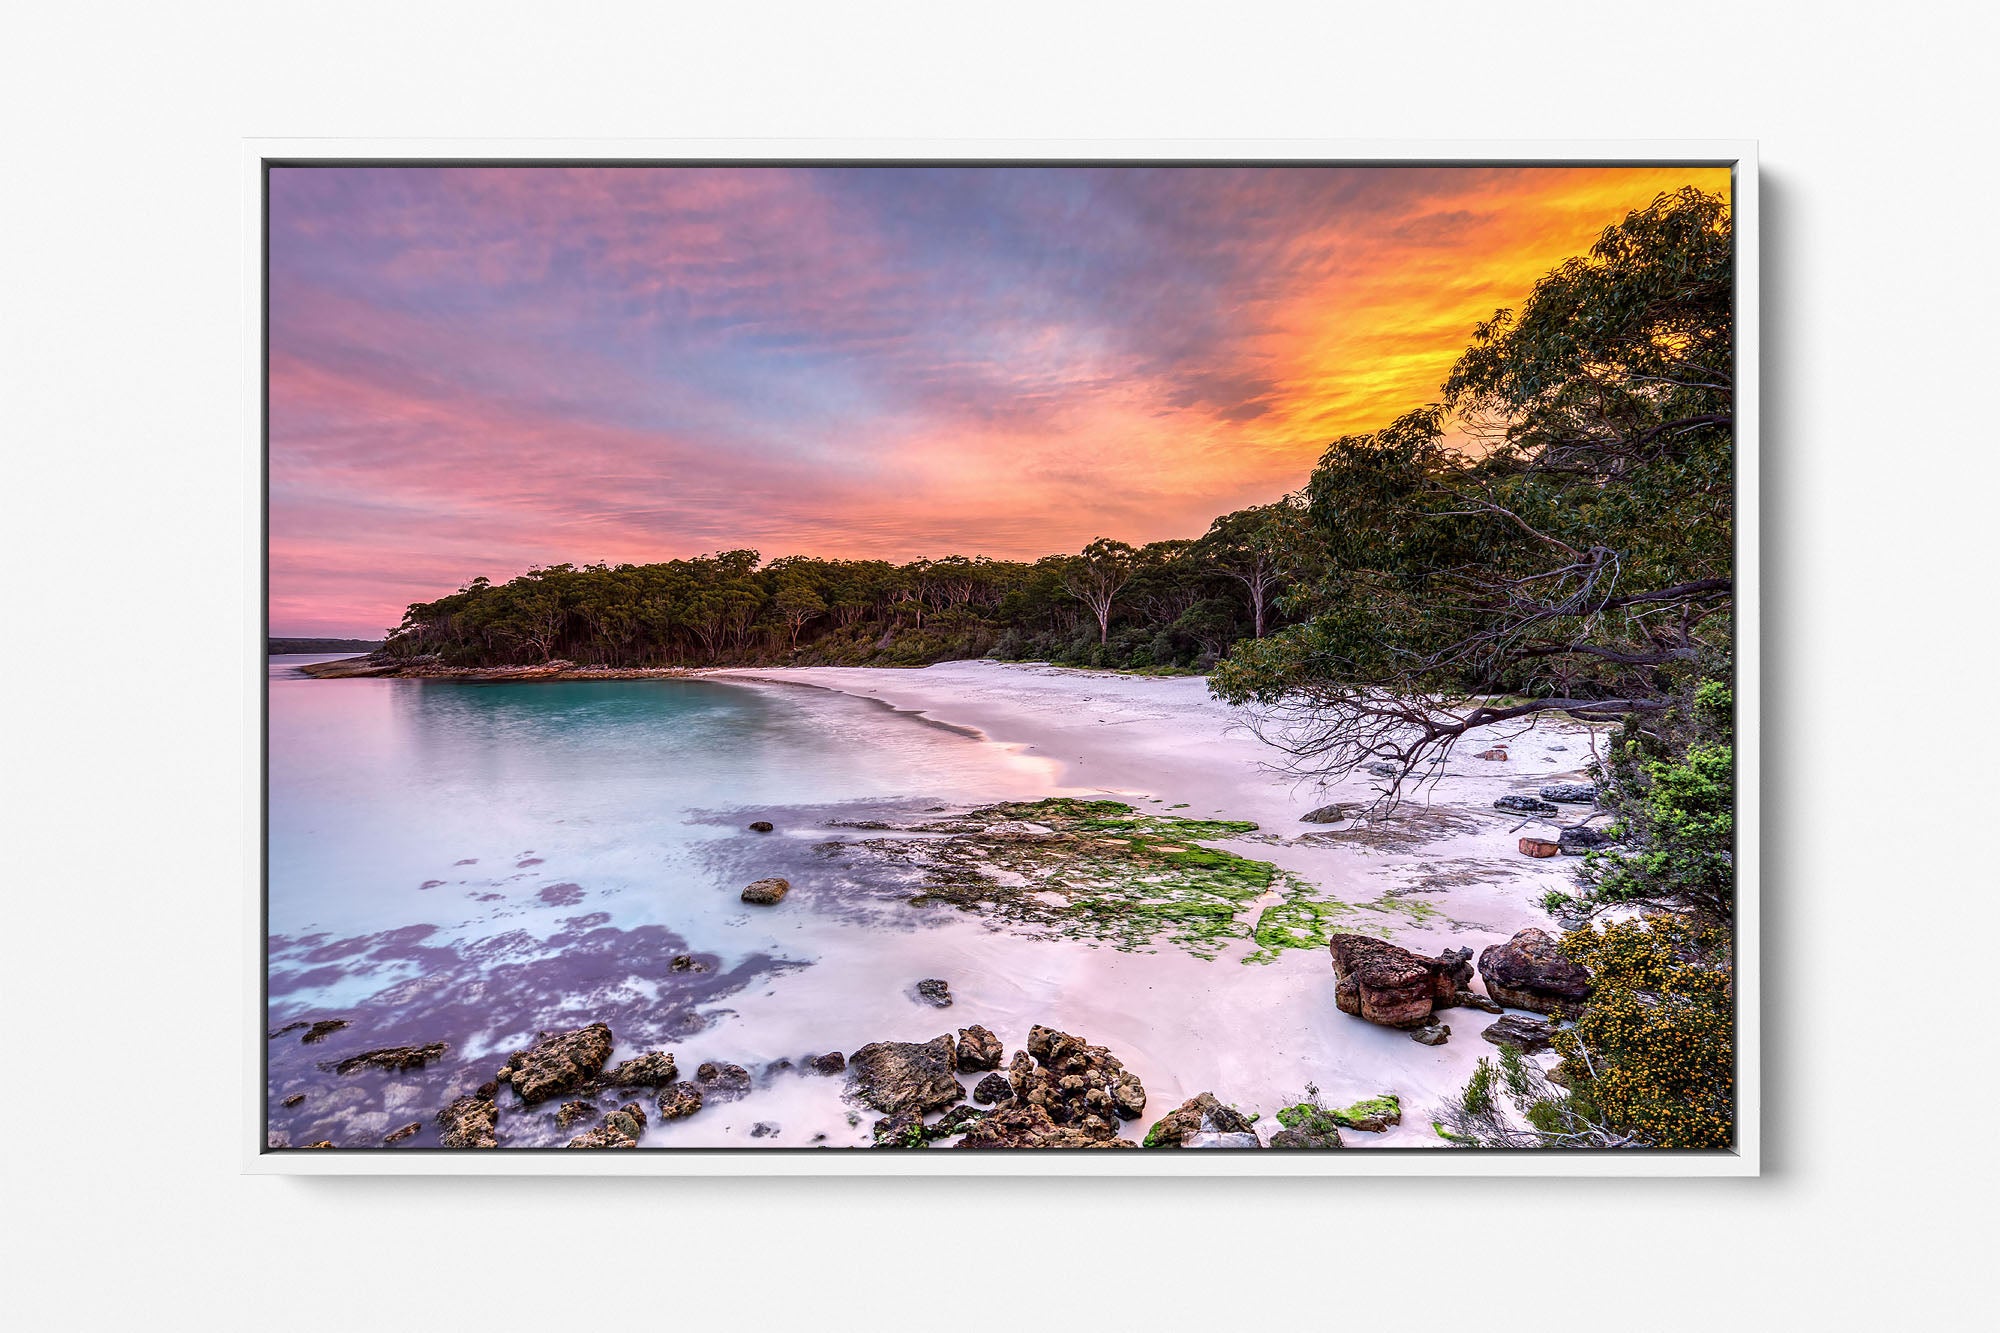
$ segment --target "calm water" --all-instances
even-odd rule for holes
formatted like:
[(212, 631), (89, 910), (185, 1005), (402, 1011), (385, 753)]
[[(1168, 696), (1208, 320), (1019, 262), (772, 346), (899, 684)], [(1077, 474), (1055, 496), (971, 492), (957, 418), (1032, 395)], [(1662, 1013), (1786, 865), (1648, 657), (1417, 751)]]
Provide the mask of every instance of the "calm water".
[[(699, 1032), (742, 993), (815, 963), (827, 943), (815, 920), (852, 932), (866, 917), (868, 894), (827, 891), (800, 909), (754, 912), (737, 899), (743, 883), (769, 873), (810, 879), (815, 853), (839, 815), (864, 816), (888, 803), (980, 801), (1038, 796), (1050, 789), (1043, 764), (863, 700), (820, 690), (688, 680), (475, 684), (396, 680), (312, 680), (296, 672), (305, 655), (271, 658), (269, 798), (269, 1013), (273, 1029), (298, 1018), (344, 1017), (352, 1026), (314, 1047), (287, 1036), (270, 1042), (272, 1127), (296, 1144), (327, 1136), (344, 1145), (421, 1116), (427, 1128), (411, 1145), (435, 1142), (425, 1114), (442, 1104), (439, 1082), (466, 1089), (491, 1076), (492, 1055), (545, 1028), (602, 1019), (613, 1023), (621, 1052)], [(435, 1041), (451, 1044), (446, 1064), (404, 1079), (362, 1074), (332, 1081), (319, 1065), (374, 1046)], [(780, 824), (779, 834), (749, 834), (743, 825), (762, 816)], [(703, 971), (673, 971), (675, 955), (693, 954)], [(297, 1090), (309, 1095), (295, 1110), (280, 1103)]]

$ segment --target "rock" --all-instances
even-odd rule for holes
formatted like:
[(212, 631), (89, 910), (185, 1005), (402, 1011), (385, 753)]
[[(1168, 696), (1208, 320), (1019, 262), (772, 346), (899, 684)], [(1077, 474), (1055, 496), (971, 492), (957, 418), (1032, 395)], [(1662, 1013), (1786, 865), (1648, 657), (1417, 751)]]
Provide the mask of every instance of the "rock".
[(306, 1093), (295, 1093), (283, 1099), (281, 1105), (286, 1108), (292, 1108), (297, 1106), (305, 1100)]
[(774, 905), (782, 901), (790, 889), (789, 882), (782, 878), (771, 877), (755, 881), (742, 890), (741, 901), (749, 904), (762, 905)]
[(309, 1026), (305, 1020), (298, 1020), (267, 1032), (267, 1040), (272, 1040)]
[(1340, 1127), (1367, 1132), (1383, 1132), (1401, 1123), (1402, 1111), (1399, 1098), (1392, 1093), (1358, 1102), (1342, 1110), (1329, 1110), (1325, 1113)]
[(567, 1146), (574, 1149), (636, 1148), (647, 1124), (645, 1112), (638, 1102), (630, 1102), (606, 1116), (604, 1123), (571, 1140)]
[(749, 823), (747, 827), (751, 831), (761, 833), (769, 833), (774, 831), (774, 826), (770, 821), (762, 820), (757, 820)]
[(1451, 1028), (1447, 1025), (1434, 1023), (1414, 1030), (1410, 1034), (1413, 1040), (1428, 1046), (1439, 1046), (1447, 1043)]
[(1503, 762), (1508, 761), (1510, 757), (1508, 751), (1503, 747), (1497, 746), (1477, 753), (1475, 757), (1482, 760), (1497, 762)]
[(1607, 832), (1583, 826), (1561, 828), (1557, 845), (1563, 855), (1580, 856), (1597, 849), (1611, 845), (1615, 841)]
[(847, 1061), (841, 1052), (836, 1051), (808, 1057), (805, 1063), (814, 1073), (821, 1075), (833, 1075), (842, 1073), (846, 1069)]
[(1015, 1099), (1043, 1107), (1057, 1126), (1076, 1126), (1102, 1138), (1117, 1134), (1116, 1120), (1135, 1118), (1144, 1111), (1145, 1093), (1140, 1081), (1103, 1047), (1090, 1045), (1084, 1039), (1040, 1025), (1031, 1028), (1026, 1051), (1017, 1053), (1009, 1072)]
[(1341, 802), (1320, 807), (1301, 816), (1301, 822), (1320, 824), (1329, 824), (1341, 822), (1353, 817), (1356, 812), (1353, 806)]
[(669, 965), (672, 972), (679, 973), (703, 973), (710, 970), (707, 964), (688, 954), (681, 954), (672, 958)]
[(1009, 1100), (1013, 1097), (1012, 1086), (1006, 1075), (995, 1072), (988, 1074), (977, 1082), (972, 1092), (972, 1100), (985, 1106)]
[(1281, 1128), (1271, 1139), (1271, 1148), (1306, 1150), (1343, 1148), (1344, 1144), (1339, 1133), (1340, 1123), (1336, 1114), (1318, 1103), (1317, 1090), (1308, 1085), (1309, 1101), (1281, 1108), (1275, 1115)]
[(511, 1056), (496, 1075), (499, 1082), (510, 1082), (523, 1101), (532, 1104), (579, 1089), (600, 1073), (609, 1057), (613, 1044), (611, 1029), (600, 1021), (574, 1030), (538, 1033), (533, 1045)]
[(407, 1124), (386, 1134), (383, 1141), (385, 1145), (393, 1144), (412, 1137), (421, 1130), (422, 1126), (421, 1120)]
[(781, 1126), (775, 1122), (765, 1121), (755, 1122), (750, 1131), (750, 1137), (758, 1139), (779, 1137), (781, 1131)]
[(1456, 1005), (1475, 1009), (1492, 1014), (1499, 1014), (1503, 1012), (1503, 1007), (1485, 995), (1468, 989), (1463, 989), (1457, 992), (1454, 1002)]
[(610, 1070), (601, 1081), (605, 1086), (620, 1088), (646, 1087), (656, 1089), (674, 1081), (678, 1076), (674, 1056), (668, 1052), (654, 1051), (626, 1060)]
[(948, 1109), (931, 1130), (931, 1136), (936, 1139), (951, 1137), (968, 1131), (992, 1113), (962, 1103)]
[(913, 988), (913, 993), (918, 1000), (935, 1008), (949, 1008), (953, 1003), (948, 982), (941, 979), (932, 978), (918, 981)]
[(1372, 762), (1365, 766), (1366, 771), (1371, 775), (1384, 778), (1392, 778), (1397, 776), (1403, 771), (1398, 765), (1386, 762)]
[(1080, 1126), (1057, 1124), (1042, 1105), (1017, 1101), (993, 1112), (971, 1127), (955, 1146), (962, 1149), (1027, 1148), (1133, 1148), (1133, 1142), (1111, 1135), (1102, 1135)]
[(663, 1121), (685, 1118), (694, 1114), (704, 1106), (705, 1098), (702, 1088), (691, 1084), (677, 1084), (661, 1094), (657, 1101), (657, 1108)]
[(325, 1139), (303, 1145), (308, 1149), (332, 1149), (337, 1146), (331, 1141)]
[[(1237, 1110), (1220, 1102), (1212, 1092), (1203, 1092), (1161, 1118), (1148, 1131), (1143, 1141), (1145, 1148), (1181, 1148), (1193, 1146), (1228, 1146), (1259, 1147), (1252, 1122)], [(1197, 1145), (1190, 1141), (1200, 1136), (1221, 1137), (1247, 1136), (1250, 1142), (1242, 1143)]]
[(349, 1020), (323, 1020), (311, 1023), (304, 1035), (300, 1039), (302, 1044), (315, 1044), (321, 1042), (330, 1034), (350, 1026)]
[(1559, 943), (1545, 932), (1531, 927), (1520, 932), (1505, 943), (1488, 946), (1479, 955), (1478, 968), (1488, 994), (1501, 1005), (1551, 1014), (1571, 1014), (1578, 1010), (1591, 991), (1588, 971), (1562, 954)]
[(1508, 794), (1493, 801), (1493, 808), (1514, 813), (1537, 815), (1551, 815), (1559, 813), (1554, 805), (1533, 797), (1517, 794)]
[(737, 1100), (748, 1094), (752, 1086), (752, 1078), (748, 1071), (740, 1065), (718, 1062), (705, 1062), (697, 1068), (696, 1077), (707, 1100), (722, 1102)]
[(959, 1030), (955, 1056), (958, 1071), (969, 1072), (998, 1069), (1004, 1057), (1004, 1044), (990, 1031), (980, 1024)]
[(1594, 785), (1582, 784), (1552, 784), (1541, 788), (1539, 794), (1544, 801), (1574, 804), (1594, 804), (1596, 800), (1596, 789)]
[(1521, 855), (1539, 859), (1544, 859), (1556, 856), (1560, 849), (1559, 843), (1545, 839), (1523, 836), (1518, 841), (1518, 849)]
[(598, 1108), (590, 1102), (581, 1100), (571, 1100), (563, 1104), (558, 1110), (556, 1118), (558, 1127), (565, 1130), (578, 1121), (595, 1118), (599, 1113)]
[(1456, 1002), (1456, 993), (1468, 987), (1475, 973), (1473, 952), (1468, 946), (1455, 949), (1448, 949), (1437, 956), (1441, 980), (1449, 983), (1453, 993), (1451, 1002)]
[(872, 1127), (871, 1134), (873, 1147), (891, 1149), (914, 1149), (927, 1148), (932, 1136), (920, 1113), (913, 1111), (905, 1111), (877, 1120)]
[(334, 1073), (344, 1075), (371, 1068), (397, 1072), (420, 1068), (426, 1064), (442, 1057), (447, 1049), (446, 1043), (439, 1042), (420, 1046), (407, 1046), (373, 1049), (344, 1059), (331, 1066)]
[(1480, 1034), (1484, 1039), (1497, 1045), (1513, 1046), (1525, 1053), (1533, 1053), (1550, 1048), (1553, 1026), (1544, 1020), (1516, 1014), (1509, 1014), (1486, 1027)]
[(940, 1036), (926, 1043), (872, 1042), (853, 1052), (847, 1064), (854, 1092), (868, 1105), (891, 1116), (907, 1111), (922, 1113), (941, 1109), (962, 1099), (963, 1091), (955, 1076), (955, 1044), (950, 1036)]
[(1329, 945), (1336, 982), (1335, 999), (1338, 1009), (1384, 1026), (1407, 1028), (1425, 1025), (1441, 1002), (1448, 1005), (1457, 995), (1453, 977), (1463, 962), (1453, 952), (1444, 959), (1425, 957), (1371, 936), (1345, 932), (1332, 935)]
[(448, 1105), (437, 1117), (440, 1146), (447, 1148), (493, 1148), (497, 1146), (496, 1133), (498, 1106), (492, 1098), (472, 1095), (460, 1097)]

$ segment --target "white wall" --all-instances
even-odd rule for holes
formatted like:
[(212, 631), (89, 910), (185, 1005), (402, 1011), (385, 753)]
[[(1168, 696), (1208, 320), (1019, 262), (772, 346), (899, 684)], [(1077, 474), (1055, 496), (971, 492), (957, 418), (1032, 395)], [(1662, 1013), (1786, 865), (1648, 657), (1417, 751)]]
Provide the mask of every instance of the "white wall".
[[(1994, 342), (1992, 10), (1984, 5), (1506, 4), (1069, 4), (834, 6), (350, 4), (43, 4), (10, 11), (4, 98), (6, 547), (4, 965), (10, 1299), (26, 1328), (106, 1328), (118, 1320), (271, 1328), (539, 1326), (562, 1315), (825, 1329), (1045, 1322), (1051, 1327), (1473, 1327), (1570, 1318), (1591, 1327), (1963, 1327), (1973, 1286), (1991, 1281), (1973, 1167), (1992, 1152), (1972, 1084), (1994, 1061), (1980, 1018), (1996, 875), (1970, 837), (1992, 823), (1988, 547), (1995, 476), (1988, 387)], [(1754, 137), (1763, 143), (1766, 350), (1766, 1178), (1745, 1182), (878, 1182), (267, 1179), (238, 1176), (238, 671), (198, 640), (242, 613), (240, 144), (243, 135), (441, 136)]]

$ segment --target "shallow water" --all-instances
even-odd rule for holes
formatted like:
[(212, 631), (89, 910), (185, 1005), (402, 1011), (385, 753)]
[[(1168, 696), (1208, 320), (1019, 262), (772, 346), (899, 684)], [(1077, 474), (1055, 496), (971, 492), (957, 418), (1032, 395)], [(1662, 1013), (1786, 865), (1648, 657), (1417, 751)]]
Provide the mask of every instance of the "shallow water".
[[(290, 1035), (270, 1041), (272, 1129), (298, 1144), (320, 1138), (362, 1147), (401, 1122), (426, 1120), (411, 1146), (435, 1142), (427, 1113), (490, 1075), (494, 1055), (546, 1028), (600, 1019), (611, 1022), (622, 1054), (717, 1027), (741, 1004), (820, 960), (838, 935), (849, 952), (887, 934), (926, 930), (923, 921), (886, 922), (867, 894), (813, 894), (812, 847), (839, 835), (824, 820), (899, 806), (1032, 798), (1053, 790), (1051, 764), (863, 700), (822, 690), (680, 679), (480, 684), (403, 680), (314, 680), (297, 673), (302, 656), (272, 658), (270, 677), (268, 1009), (272, 1029), (301, 1018), (346, 1017), (352, 1026), (309, 1048)], [(447, 1059), (417, 1074), (334, 1076), (316, 1066), (374, 1046), (447, 1041)], [(739, 889), (762, 874), (784, 874), (801, 888), (775, 910), (743, 906)], [(693, 953), (707, 971), (674, 973), (669, 960)], [(756, 1042), (743, 1041), (722, 1057), (746, 1063)], [(744, 829), (759, 816), (781, 825), (768, 836)], [(309, 1095), (296, 1109), (281, 1101), (298, 1090)], [(814, 827), (798, 828), (799, 810), (813, 811)]]

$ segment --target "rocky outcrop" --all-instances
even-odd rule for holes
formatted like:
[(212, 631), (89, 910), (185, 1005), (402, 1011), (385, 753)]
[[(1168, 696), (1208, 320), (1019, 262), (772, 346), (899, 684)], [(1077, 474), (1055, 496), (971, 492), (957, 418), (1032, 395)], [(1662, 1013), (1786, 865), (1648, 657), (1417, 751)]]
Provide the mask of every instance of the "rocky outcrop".
[(421, 1121), (413, 1121), (390, 1132), (382, 1139), (385, 1145), (393, 1144), (406, 1140), (421, 1131), (422, 1127)]
[(1319, 1103), (1317, 1089), (1308, 1084), (1308, 1101), (1279, 1109), (1275, 1116), (1282, 1129), (1272, 1135), (1270, 1146), (1275, 1149), (1310, 1150), (1340, 1149), (1345, 1146), (1339, 1134), (1341, 1123), (1337, 1113), (1330, 1111)]
[(775, 905), (784, 899), (791, 887), (788, 881), (782, 878), (772, 877), (754, 881), (743, 889), (740, 896), (744, 903), (756, 905)]
[(532, 1046), (511, 1056), (494, 1075), (498, 1082), (511, 1084), (523, 1102), (532, 1104), (580, 1089), (599, 1075), (610, 1055), (613, 1045), (611, 1029), (599, 1021), (574, 1030), (538, 1033)]
[(1485, 995), (1468, 989), (1461, 989), (1456, 994), (1454, 1002), (1456, 1006), (1466, 1007), (1497, 1015), (1503, 1012), (1503, 1007)]
[(1507, 812), (1534, 815), (1553, 815), (1559, 813), (1555, 805), (1530, 796), (1511, 794), (1500, 797), (1493, 802), (1493, 808)]
[(962, 1149), (1131, 1148), (1136, 1146), (1130, 1141), (1114, 1136), (1102, 1136), (1077, 1126), (1057, 1124), (1042, 1105), (1017, 1101), (991, 1113), (970, 1128), (955, 1146)]
[(1504, 944), (1490, 945), (1480, 953), (1477, 966), (1489, 995), (1502, 1005), (1550, 1014), (1573, 1014), (1590, 994), (1589, 972), (1562, 953), (1558, 941), (1539, 929), (1523, 929)]
[(710, 970), (708, 964), (690, 954), (679, 954), (670, 959), (669, 969), (675, 973), (703, 973)]
[(335, 1019), (312, 1022), (300, 1040), (302, 1044), (315, 1044), (321, 1042), (330, 1034), (350, 1026), (350, 1021)]
[(1143, 1140), (1143, 1147), (1167, 1149), (1214, 1147), (1258, 1148), (1262, 1146), (1257, 1138), (1252, 1121), (1234, 1108), (1221, 1103), (1212, 1092), (1202, 1092), (1154, 1123)]
[(1091, 1045), (1081, 1038), (1037, 1024), (1031, 1029), (1026, 1051), (1017, 1053), (1009, 1069), (1009, 1081), (1016, 1100), (1045, 1109), (1057, 1126), (1074, 1126), (1096, 1137), (1115, 1137), (1119, 1119), (1135, 1119), (1143, 1112), (1146, 1097), (1142, 1082), (1103, 1047)]
[(752, 1086), (752, 1077), (744, 1067), (731, 1063), (710, 1061), (702, 1063), (697, 1069), (696, 1080), (701, 1085), (705, 1100), (720, 1102), (737, 1100), (748, 1094)]
[(1439, 1046), (1447, 1043), (1451, 1030), (1449, 1025), (1433, 1022), (1418, 1028), (1410, 1032), (1412, 1040), (1428, 1046)]
[(1596, 800), (1596, 789), (1594, 785), (1582, 784), (1552, 784), (1541, 788), (1539, 794), (1544, 801), (1575, 804), (1594, 804)]
[(657, 1108), (663, 1121), (685, 1118), (698, 1112), (705, 1104), (705, 1096), (701, 1086), (690, 1084), (678, 1084), (661, 1094), (657, 1101)]
[(921, 1113), (942, 1109), (962, 1099), (963, 1091), (955, 1076), (956, 1050), (952, 1037), (942, 1035), (926, 1043), (874, 1042), (854, 1051), (847, 1062), (853, 1090), (866, 1104), (890, 1116), (905, 1112)]
[(636, 1148), (647, 1124), (647, 1118), (643, 1109), (637, 1102), (629, 1102), (607, 1115), (603, 1123), (571, 1140), (567, 1147), (577, 1149)]
[(913, 994), (918, 1001), (935, 1008), (951, 1007), (953, 1000), (948, 982), (942, 979), (931, 978), (917, 981), (913, 988)]
[(972, 1091), (972, 1100), (978, 1104), (987, 1105), (1011, 1100), (1013, 1096), (1012, 1085), (1005, 1074), (994, 1072), (986, 1075), (978, 1081)]
[(656, 1050), (622, 1062), (610, 1070), (601, 1081), (604, 1086), (616, 1088), (659, 1088), (674, 1081), (678, 1076), (674, 1055)]
[(281, 1105), (288, 1109), (298, 1106), (305, 1100), (306, 1093), (295, 1093), (283, 1098)]
[(1512, 1046), (1527, 1054), (1549, 1049), (1554, 1028), (1544, 1020), (1516, 1014), (1509, 1014), (1486, 1027), (1480, 1034), (1484, 1039), (1497, 1045)]
[(997, 1036), (983, 1026), (976, 1024), (959, 1031), (955, 1055), (957, 1069), (963, 1072), (973, 1072), (998, 1069), (1004, 1058), (1004, 1045)]
[(839, 1050), (825, 1054), (808, 1057), (806, 1064), (814, 1073), (828, 1076), (843, 1073), (848, 1065), (845, 1056)]
[(1354, 816), (1357, 812), (1357, 808), (1349, 804), (1337, 803), (1317, 808), (1300, 817), (1302, 823), (1327, 824), (1342, 822)]
[(599, 1114), (598, 1108), (592, 1103), (582, 1100), (572, 1100), (564, 1103), (558, 1110), (556, 1117), (558, 1128), (567, 1129), (579, 1121), (593, 1119)]
[(769, 833), (774, 831), (774, 825), (768, 820), (757, 820), (749, 823), (747, 827), (751, 831), (761, 833)]
[(1468, 951), (1450, 951), (1438, 959), (1418, 954), (1374, 937), (1352, 933), (1337, 933), (1328, 942), (1336, 981), (1334, 1002), (1342, 1011), (1387, 1027), (1412, 1028), (1428, 1024), (1435, 1010), (1455, 1004), (1461, 976), (1469, 982)]
[(1616, 840), (1604, 831), (1583, 826), (1561, 828), (1558, 838), (1558, 848), (1563, 855), (1580, 856), (1612, 844)]
[(918, 1149), (927, 1148), (933, 1136), (920, 1113), (913, 1111), (905, 1111), (875, 1121), (871, 1129), (872, 1146), (884, 1149)]
[(447, 1048), (446, 1043), (439, 1042), (425, 1045), (382, 1048), (366, 1051), (339, 1061), (332, 1066), (333, 1073), (344, 1075), (371, 1068), (394, 1072), (401, 1072), (419, 1068), (443, 1056)]
[(1399, 1098), (1393, 1094), (1384, 1095), (1359, 1101), (1344, 1109), (1329, 1110), (1325, 1113), (1338, 1126), (1365, 1132), (1383, 1132), (1401, 1123), (1402, 1111)]
[(493, 1148), (497, 1146), (496, 1134), (498, 1107), (492, 1097), (474, 1094), (460, 1097), (448, 1105), (437, 1117), (440, 1146), (447, 1148)]

